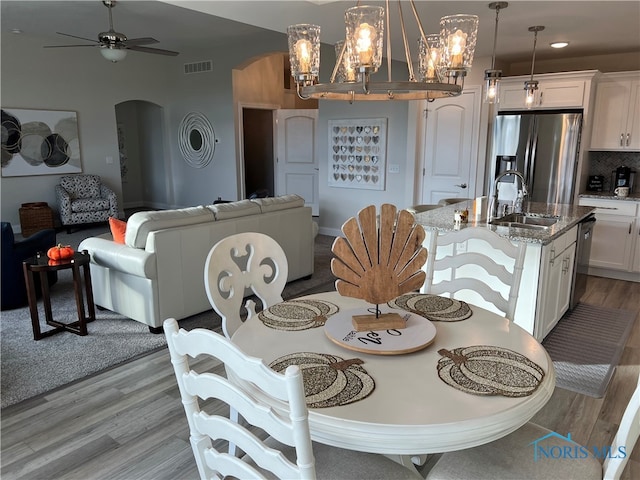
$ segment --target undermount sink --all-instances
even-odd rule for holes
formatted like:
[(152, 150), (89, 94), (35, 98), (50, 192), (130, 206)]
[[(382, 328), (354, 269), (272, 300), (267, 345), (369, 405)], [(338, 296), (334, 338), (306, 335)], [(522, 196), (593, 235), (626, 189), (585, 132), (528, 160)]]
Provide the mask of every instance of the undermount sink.
[(493, 225), (521, 228), (542, 229), (547, 229), (558, 222), (558, 217), (548, 216), (543, 216), (538, 214), (522, 213), (512, 213), (495, 219), (489, 222)]

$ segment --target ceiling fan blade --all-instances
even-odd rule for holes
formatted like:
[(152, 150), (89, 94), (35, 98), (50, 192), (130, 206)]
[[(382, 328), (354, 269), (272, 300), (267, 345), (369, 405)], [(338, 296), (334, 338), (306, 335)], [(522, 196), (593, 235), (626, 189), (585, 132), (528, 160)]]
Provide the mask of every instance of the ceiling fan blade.
[(64, 33), (60, 32), (56, 32), (57, 34), (70, 37), (79, 39), (89, 41), (96, 43), (100, 43), (96, 40), (87, 38), (69, 34)]
[(151, 37), (145, 37), (141, 38), (128, 39), (124, 42), (126, 46), (131, 46), (146, 45), (150, 44), (159, 43), (159, 41)]
[(43, 46), (43, 48), (57, 48), (76, 47), (95, 47), (98, 45), (92, 44), (76, 44), (74, 45), (53, 45)]
[(127, 46), (126, 49), (147, 53), (166, 55), (171, 56), (175, 56), (179, 55), (179, 52), (172, 51), (168, 50), (153, 48), (137, 46)]

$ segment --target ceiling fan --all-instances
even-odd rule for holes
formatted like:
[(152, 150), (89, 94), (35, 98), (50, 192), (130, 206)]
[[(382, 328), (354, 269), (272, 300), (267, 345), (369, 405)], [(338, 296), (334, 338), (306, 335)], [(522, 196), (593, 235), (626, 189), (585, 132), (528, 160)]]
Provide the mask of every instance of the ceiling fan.
[(98, 41), (74, 35), (58, 32), (58, 34), (92, 42), (92, 44), (60, 45), (53, 45), (43, 47), (45, 48), (86, 47), (99, 47), (103, 57), (113, 62), (123, 60), (127, 54), (127, 50), (132, 50), (147, 53), (175, 56), (179, 54), (179, 52), (155, 48), (146, 47), (146, 45), (158, 43), (158, 40), (148, 37), (129, 39), (124, 34), (117, 32), (113, 29), (112, 10), (116, 4), (116, 0), (103, 0), (102, 3), (108, 8), (109, 16), (109, 31), (98, 33)]

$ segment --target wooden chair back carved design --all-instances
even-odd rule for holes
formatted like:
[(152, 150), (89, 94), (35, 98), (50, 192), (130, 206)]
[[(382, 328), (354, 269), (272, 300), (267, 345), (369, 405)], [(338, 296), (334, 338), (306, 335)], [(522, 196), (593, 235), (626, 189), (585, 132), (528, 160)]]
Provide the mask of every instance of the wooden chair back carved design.
[[(241, 324), (241, 307), (247, 288), (261, 300), (263, 309), (283, 301), (282, 294), (288, 275), (288, 265), (286, 255), (280, 245), (272, 238), (265, 234), (254, 232), (245, 232), (228, 236), (215, 244), (210, 251), (207, 257), (204, 270), (205, 289), (210, 302), (215, 311), (222, 317), (222, 328), (225, 336), (229, 339)], [(255, 302), (248, 300), (246, 306), (248, 319), (255, 315)]]

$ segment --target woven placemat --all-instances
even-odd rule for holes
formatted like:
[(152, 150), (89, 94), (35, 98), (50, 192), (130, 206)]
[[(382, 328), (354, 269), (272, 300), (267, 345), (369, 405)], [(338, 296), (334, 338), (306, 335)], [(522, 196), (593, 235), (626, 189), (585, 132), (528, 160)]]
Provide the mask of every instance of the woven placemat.
[(444, 357), (438, 361), (437, 368), (439, 377), (446, 383), (459, 390), (476, 395), (500, 395), (508, 397), (521, 397), (531, 395), (541, 383), (544, 377), (544, 372), (541, 367), (524, 356), (516, 352), (504, 348), (492, 346), (470, 346), (457, 348), (450, 351), (444, 348), (437, 352)]
[(340, 357), (328, 354), (305, 352), (299, 352), (280, 357), (269, 364), (269, 367), (278, 372), (283, 373), (289, 365), (298, 365), (302, 371), (304, 384), (306, 402), (308, 407), (317, 408), (329, 407), (346, 405), (366, 398), (375, 389), (375, 383), (373, 379), (361, 365), (363, 361), (357, 358), (345, 360)]
[(339, 308), (337, 305), (323, 300), (299, 299), (282, 302), (272, 306), (260, 312), (258, 318), (267, 326), (274, 329), (289, 331), (296, 331), (320, 327), (324, 325), (328, 317), (338, 312)]
[(387, 304), (391, 307), (413, 312), (426, 318), (432, 321), (446, 321), (450, 322), (468, 319), (472, 315), (472, 311), (467, 303), (462, 301), (430, 294), (422, 294), (410, 293), (398, 297)]

